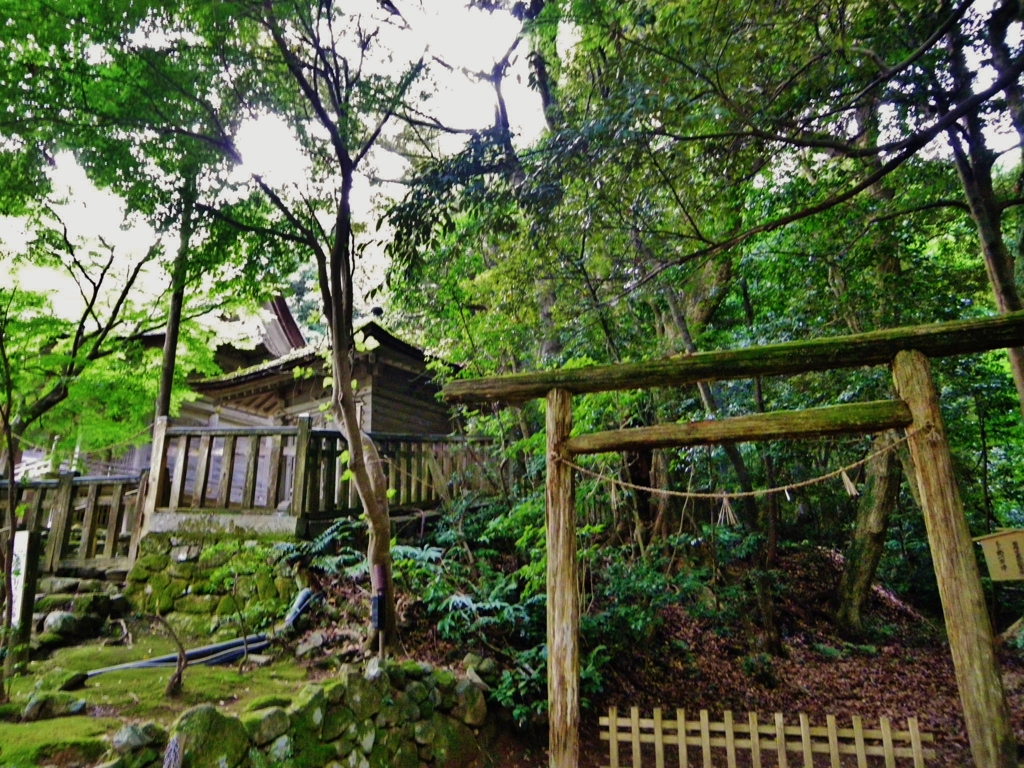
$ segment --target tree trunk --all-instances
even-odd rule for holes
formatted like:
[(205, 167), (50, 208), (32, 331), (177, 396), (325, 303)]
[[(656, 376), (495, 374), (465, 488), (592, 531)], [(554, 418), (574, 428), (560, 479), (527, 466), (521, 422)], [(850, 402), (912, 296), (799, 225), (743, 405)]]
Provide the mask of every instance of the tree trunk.
[[(1003, 314), (1019, 311), (1023, 306), (1014, 281), (1014, 262), (1003, 238), (1002, 225), (1002, 209), (994, 189), (992, 171), (997, 156), (987, 145), (984, 122), (980, 114), (975, 113), (966, 117), (961, 123), (946, 132), (972, 219), (976, 226), (988, 278), (995, 298), (998, 311)], [(957, 94), (969, 94), (972, 89), (972, 78), (966, 59), (966, 42), (959, 31), (953, 29), (948, 36), (954, 85)], [(1013, 15), (1016, 3), (1002, 3), (992, 15), (989, 28), (994, 63), (1004, 68), (1007, 63), (1004, 57), (1006, 25), (999, 20)], [(1021, 410), (1024, 415), (1024, 348), (1010, 347), (1007, 352)], [(1013, 124), (1018, 131), (1024, 130), (1024, 118), (1021, 114), (1021, 89), (1014, 85), (1006, 91)]]
[[(895, 506), (899, 490), (899, 463), (894, 451), (889, 451), (868, 461), (866, 469), (866, 483), (859, 503), (856, 524), (852, 539), (846, 554), (844, 568), (838, 591), (837, 623), (843, 635), (852, 639), (860, 638), (863, 633), (861, 609), (868, 596), (883, 549), (889, 517)], [(892, 445), (896, 437), (891, 431), (876, 436), (871, 445), (872, 452)]]
[(183, 307), (189, 255), (189, 245), (194, 227), (194, 212), (197, 195), (195, 178), (191, 177), (181, 191), (182, 209), (179, 234), (179, 246), (172, 266), (171, 297), (163, 351), (160, 386), (156, 408), (156, 417), (169, 416), (169, 412), (176, 364), (176, 355)]
[[(397, 640), (395, 605), (390, 546), (390, 519), (386, 480), (381, 459), (375, 445), (361, 428), (358, 418), (353, 380), (353, 360), (356, 353), (353, 329), (354, 304), (351, 196), (354, 168), (349, 164), (343, 164), (341, 193), (334, 242), (328, 259), (318, 254), (318, 269), (323, 300), (331, 336), (331, 354), (333, 381), (332, 413), (347, 443), (349, 454), (349, 465), (368, 525), (368, 541), (367, 556), (372, 588), (375, 594), (383, 594), (384, 633), (386, 644), (392, 644)], [(377, 640), (377, 632), (372, 632), (370, 639), (371, 644)]]

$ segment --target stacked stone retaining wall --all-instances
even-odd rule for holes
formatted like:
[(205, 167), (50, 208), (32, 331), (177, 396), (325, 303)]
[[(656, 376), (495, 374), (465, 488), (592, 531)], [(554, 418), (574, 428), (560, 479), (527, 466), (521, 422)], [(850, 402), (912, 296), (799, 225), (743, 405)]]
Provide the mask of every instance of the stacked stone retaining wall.
[(127, 726), (113, 738), (113, 750), (101, 768), (241, 768), (390, 768), (472, 768), (483, 765), (484, 749), (495, 733), (480, 686), (450, 671), (414, 661), (379, 665), (374, 659), (364, 669), (346, 664), (337, 677), (307, 686), (294, 698), (272, 696), (252, 701), (247, 711), (235, 717), (211, 705), (197, 706), (181, 714), (168, 734), (153, 726)]
[(222, 639), (237, 637), (243, 628), (247, 631), (280, 618), (300, 588), (290, 568), (275, 564), (270, 542), (262, 540), (244, 540), (234, 536), (183, 534), (149, 534), (140, 542), (140, 555), (127, 577), (128, 584), (123, 594), (137, 613), (160, 613), (181, 637)]

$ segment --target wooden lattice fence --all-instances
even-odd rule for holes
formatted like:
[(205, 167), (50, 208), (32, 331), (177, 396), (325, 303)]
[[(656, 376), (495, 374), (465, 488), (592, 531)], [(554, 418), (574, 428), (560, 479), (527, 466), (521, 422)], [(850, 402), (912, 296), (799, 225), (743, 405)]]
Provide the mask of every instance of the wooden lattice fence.
[[(934, 741), (933, 734), (921, 731), (915, 717), (908, 718), (906, 731), (894, 730), (889, 718), (881, 716), (878, 729), (865, 728), (861, 716), (853, 715), (851, 728), (839, 728), (835, 715), (827, 715), (825, 727), (811, 726), (808, 714), (799, 713), (799, 725), (787, 725), (783, 714), (775, 713), (773, 722), (761, 724), (756, 713), (748, 713), (745, 720), (736, 720), (731, 712), (725, 711), (722, 721), (711, 721), (707, 710), (701, 710), (697, 720), (687, 719), (684, 710), (676, 709), (674, 719), (664, 717), (661, 709), (655, 709), (653, 718), (641, 718), (637, 707), (631, 708), (629, 717), (620, 717), (616, 707), (610, 707), (608, 717), (600, 717), (601, 739), (609, 741), (610, 768), (642, 768), (646, 752), (648, 763), (652, 745), (655, 768), (676, 764), (681, 768), (696, 766), (712, 768), (723, 763), (712, 761), (716, 749), (719, 759), (723, 750), (727, 768), (737, 768), (737, 757), (741, 752), (749, 754), (749, 764), (756, 768), (777, 764), (781, 768), (797, 767), (815, 768), (814, 755), (827, 755), (831, 768), (855, 765), (860, 768), (876, 765), (896, 768), (898, 758), (911, 758), (914, 768), (924, 768), (926, 759), (935, 758), (935, 751), (923, 745)], [(620, 743), (627, 744), (628, 762), (622, 762)], [(798, 757), (791, 763), (792, 753)]]

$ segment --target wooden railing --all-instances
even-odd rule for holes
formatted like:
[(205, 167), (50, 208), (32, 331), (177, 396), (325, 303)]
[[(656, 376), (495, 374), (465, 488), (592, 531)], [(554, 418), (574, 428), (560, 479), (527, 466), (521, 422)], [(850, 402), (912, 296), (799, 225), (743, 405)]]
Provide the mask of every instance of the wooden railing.
[[(310, 525), (357, 513), (361, 507), (353, 484), (347, 476), (344, 459), (347, 445), (336, 429), (312, 429), (310, 417), (301, 417), (296, 427), (218, 428), (194, 427), (168, 427), (166, 420), (159, 420), (154, 430), (153, 471), (146, 511), (148, 530), (171, 530), (182, 523), (181, 514), (206, 514), (212, 525), (250, 527), (263, 532), (305, 534)], [(429, 509), (447, 498), (457, 486), (486, 487), (478, 441), (446, 436), (371, 434), (383, 461), (394, 509)]]
[[(756, 713), (748, 713), (744, 720), (734, 720), (732, 712), (725, 711), (723, 721), (711, 721), (706, 710), (701, 710), (697, 720), (688, 719), (684, 710), (675, 710), (675, 718), (663, 717), (661, 709), (655, 709), (653, 718), (641, 718), (637, 707), (631, 708), (629, 717), (619, 717), (616, 707), (611, 707), (607, 717), (600, 717), (600, 739), (609, 741), (609, 768), (642, 768), (645, 752), (652, 751), (656, 768), (665, 768), (667, 756), (681, 768), (699, 764), (707, 768), (722, 764), (712, 761), (713, 750), (724, 752), (728, 768), (737, 768), (737, 752), (747, 752), (751, 765), (760, 768), (763, 757), (784, 768), (789, 765), (789, 753), (799, 755), (803, 766), (814, 766), (814, 754), (828, 755), (832, 766), (841, 766), (842, 755), (855, 756), (858, 768), (867, 768), (869, 757), (883, 758), (887, 767), (896, 765), (897, 758), (909, 758), (915, 768), (924, 768), (926, 759), (935, 758), (935, 751), (923, 745), (934, 741), (933, 734), (921, 731), (916, 717), (909, 717), (907, 731), (894, 730), (888, 717), (881, 717), (878, 729), (865, 728), (861, 716), (851, 716), (852, 728), (839, 728), (835, 716), (827, 715), (825, 727), (811, 726), (808, 714), (799, 713), (799, 725), (786, 725), (784, 715), (776, 712), (773, 722), (761, 724)], [(623, 762), (620, 756), (620, 741), (630, 746), (630, 762)]]
[[(146, 477), (137, 475), (90, 477), (79, 477), (74, 473), (62, 473), (58, 479), (24, 481), (16, 483), (16, 504), (24, 513), (18, 528), (39, 535), (40, 543), (46, 546), (38, 566), (42, 573), (56, 573), (61, 570), (93, 568), (103, 570), (128, 569), (129, 536), (135, 531), (140, 509), (140, 484), (144, 484)], [(0, 479), (0, 508), (6, 508), (8, 482)]]

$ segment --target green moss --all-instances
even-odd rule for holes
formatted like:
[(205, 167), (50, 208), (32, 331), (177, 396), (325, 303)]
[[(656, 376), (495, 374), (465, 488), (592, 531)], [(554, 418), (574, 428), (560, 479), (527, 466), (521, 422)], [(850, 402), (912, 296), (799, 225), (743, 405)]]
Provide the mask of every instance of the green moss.
[(280, 599), (289, 602), (292, 600), (297, 591), (294, 580), (286, 577), (279, 576), (274, 580), (274, 584)]
[(170, 563), (170, 559), (168, 555), (164, 554), (157, 554), (155, 553), (142, 556), (137, 561), (135, 567), (143, 569), (155, 574), (166, 569)]
[(288, 707), (292, 704), (293, 697), (289, 696), (272, 694), (259, 696), (251, 700), (245, 707), (245, 711), (249, 712), (274, 707)]
[(94, 762), (107, 750), (107, 744), (98, 737), (116, 730), (122, 724), (117, 719), (83, 717), (62, 718), (57, 728), (53, 722), (42, 721), (37, 723), (13, 724), (0, 723), (0, 764), (7, 768), (27, 768), (46, 763), (68, 764), (73, 762), (84, 763)]
[(224, 595), (217, 604), (215, 614), (220, 617), (229, 616), (234, 616), (239, 610), (240, 606), (238, 606), (234, 597), (230, 595)]
[(34, 611), (38, 613), (48, 613), (57, 610), (70, 610), (77, 596), (73, 594), (52, 594), (44, 597), (35, 603)]
[(174, 603), (174, 610), (178, 612), (208, 616), (214, 613), (218, 606), (218, 601), (215, 597), (207, 595), (196, 595), (191, 594), (177, 598)]
[(272, 574), (267, 570), (258, 572), (255, 576), (257, 595), (261, 601), (277, 600), (279, 596)]

